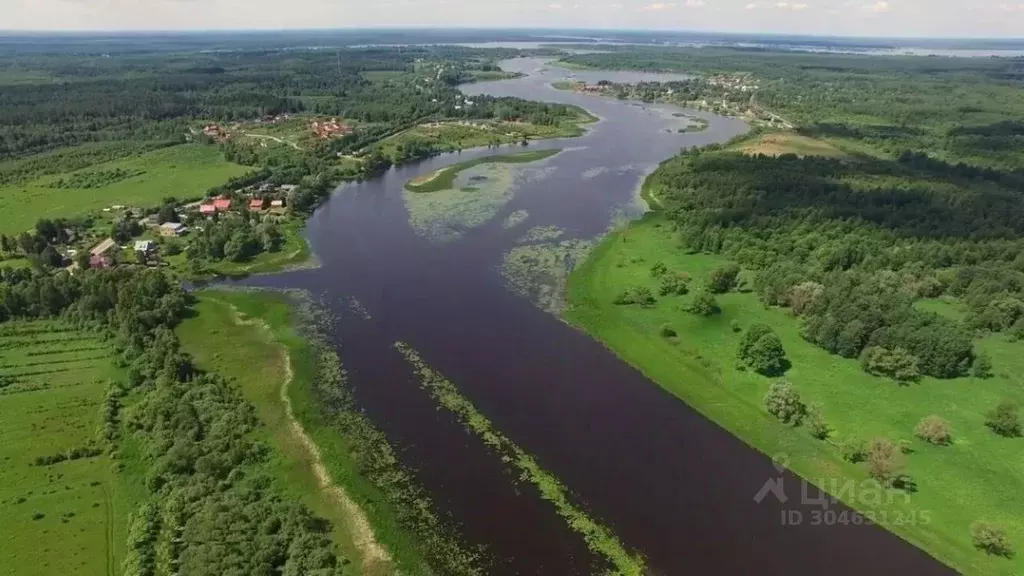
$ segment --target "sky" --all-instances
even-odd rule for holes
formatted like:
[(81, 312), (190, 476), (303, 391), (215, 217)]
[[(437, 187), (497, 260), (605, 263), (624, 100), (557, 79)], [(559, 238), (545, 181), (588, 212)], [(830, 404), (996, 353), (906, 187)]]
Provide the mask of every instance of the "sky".
[(810, 34), (847, 36), (1024, 37), (1024, 0), (565, 0), (286, 0), (64, 0), (0, 0), (0, 30), (182, 30), (404, 27), (604, 28)]

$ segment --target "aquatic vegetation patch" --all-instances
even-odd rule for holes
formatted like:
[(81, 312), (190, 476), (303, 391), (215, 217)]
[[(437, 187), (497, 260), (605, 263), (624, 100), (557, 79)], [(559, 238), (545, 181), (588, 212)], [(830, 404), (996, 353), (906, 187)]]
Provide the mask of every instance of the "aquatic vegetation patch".
[(493, 218), (514, 194), (515, 167), (504, 164), (483, 164), (467, 169), (463, 177), (484, 176), (483, 180), (477, 180), (473, 189), (451, 188), (427, 194), (405, 191), (404, 197), (411, 224), (418, 233), (436, 242), (446, 242), (460, 238), (465, 231), (482, 224)]
[(517, 164), (534, 162), (548, 158), (559, 153), (561, 149), (548, 149), (542, 150), (523, 152), (511, 154), (487, 156), (451, 165), (424, 176), (417, 177), (409, 181), (406, 186), (407, 190), (420, 193), (435, 192), (449, 189), (455, 186), (455, 179), (463, 171), (482, 164)]
[[(516, 246), (506, 253), (501, 266), (501, 273), (510, 289), (527, 298), (546, 311), (559, 315), (566, 307), (565, 293), (569, 276), (578, 263), (582, 262), (593, 245), (591, 241), (575, 239), (570, 239), (559, 242), (552, 241)], [(562, 231), (553, 227), (531, 229), (533, 234), (539, 238), (554, 234), (561, 235)]]
[(542, 468), (532, 456), (503, 434), (468, 399), (461, 395), (456, 385), (428, 365), (411, 346), (402, 342), (396, 342), (395, 347), (416, 370), (420, 379), (420, 384), (441, 406), (450, 411), (466, 426), (502, 457), (503, 461), (510, 463), (520, 471), (522, 479), (528, 480), (537, 487), (544, 499), (552, 503), (571, 528), (582, 536), (590, 550), (605, 557), (613, 566), (606, 574), (626, 576), (645, 574), (645, 566), (642, 558), (628, 550), (610, 529), (593, 519), (571, 501), (569, 490), (553, 475)]
[(563, 235), (564, 230), (556, 226), (538, 226), (529, 229), (521, 236), (517, 242), (519, 244), (532, 244), (556, 240)]
[(493, 219), (513, 196), (519, 187), (544, 179), (555, 169), (550, 166), (525, 166), (503, 162), (476, 164), (464, 169), (452, 181), (452, 187), (427, 194), (405, 190), (404, 198), (411, 225), (420, 234), (435, 242), (446, 242), (458, 239), (467, 231)]
[(528, 211), (524, 210), (519, 210), (514, 212), (513, 212), (507, 217), (503, 223), (503, 228), (508, 229), (513, 228), (526, 221), (529, 217)]

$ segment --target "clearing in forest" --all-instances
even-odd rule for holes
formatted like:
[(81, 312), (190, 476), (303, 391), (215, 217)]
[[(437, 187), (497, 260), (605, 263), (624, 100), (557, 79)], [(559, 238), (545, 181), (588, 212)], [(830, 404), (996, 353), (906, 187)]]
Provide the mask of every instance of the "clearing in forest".
[(824, 141), (789, 132), (765, 134), (745, 141), (736, 148), (746, 154), (753, 155), (762, 154), (768, 156), (780, 156), (786, 154), (794, 154), (801, 157), (812, 156), (818, 156), (834, 158), (846, 157), (845, 153)]
[[(55, 321), (0, 323), (0, 519), (0, 565), (5, 572), (26, 576), (36, 575), (89, 576), (119, 573), (129, 515), (145, 488), (127, 480), (134, 467), (123, 452), (120, 463), (112, 460), (98, 431), (103, 431), (103, 407), (109, 382), (122, 379), (121, 371), (113, 365), (111, 347), (96, 337)], [(125, 464), (125, 474), (113, 471), (121, 463)]]

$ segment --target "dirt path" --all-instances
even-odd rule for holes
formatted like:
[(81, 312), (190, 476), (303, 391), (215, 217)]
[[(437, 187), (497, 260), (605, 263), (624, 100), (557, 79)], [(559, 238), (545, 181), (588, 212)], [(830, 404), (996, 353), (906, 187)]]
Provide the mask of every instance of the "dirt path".
[[(342, 488), (335, 483), (323, 462), (323, 458), (318, 446), (307, 434), (301, 424), (295, 417), (288, 391), (294, 376), (290, 355), (284, 345), (277, 343), (282, 357), (286, 374), (279, 391), (279, 397), (284, 407), (290, 434), (300, 443), (311, 458), (313, 471), (319, 487), (342, 512), (347, 522), (346, 527), (351, 535), (353, 543), (362, 557), (363, 574), (367, 576), (377, 576), (393, 573), (392, 561), (388, 552), (376, 539), (371, 525), (361, 509)], [(245, 325), (258, 325), (274, 340), (273, 333), (265, 322), (257, 319), (243, 320), (237, 309), (231, 306), (236, 322)]]
[(362, 554), (364, 574), (380, 574), (391, 564), (390, 555), (376, 539), (371, 526), (363, 512), (341, 487), (335, 484), (324, 464), (319, 448), (305, 432), (302, 426), (294, 416), (292, 405), (287, 391), (293, 376), (290, 356), (282, 345), (282, 353), (284, 357), (287, 376), (280, 389), (280, 397), (284, 405), (291, 433), (298, 439), (313, 459), (313, 471), (322, 490), (340, 506), (349, 522), (348, 528), (352, 534), (354, 544)]

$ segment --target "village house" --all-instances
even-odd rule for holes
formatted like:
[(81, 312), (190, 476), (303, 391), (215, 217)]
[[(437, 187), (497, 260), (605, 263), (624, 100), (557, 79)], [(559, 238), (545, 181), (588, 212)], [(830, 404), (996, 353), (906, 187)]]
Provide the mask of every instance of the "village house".
[(150, 240), (137, 240), (134, 245), (134, 250), (137, 252), (141, 252), (147, 256), (155, 252), (157, 248), (156, 243)]
[(217, 211), (216, 206), (212, 203), (204, 203), (199, 206), (199, 212), (204, 215), (214, 215)]
[(323, 122), (317, 121), (312, 122), (310, 126), (315, 135), (322, 139), (328, 139), (335, 136), (343, 136), (353, 132), (352, 127), (346, 124), (338, 122), (335, 118), (330, 119), (332, 120)]
[(230, 209), (232, 205), (232, 199), (225, 197), (219, 197), (213, 200), (213, 205), (217, 211), (225, 211)]
[(112, 267), (114, 265), (112, 252), (117, 248), (117, 243), (113, 238), (108, 238), (90, 250), (90, 267), (93, 268), (103, 269)]
[(261, 211), (264, 207), (265, 201), (263, 198), (252, 198), (249, 203), (249, 207), (250, 211), (254, 211), (257, 212)]
[(175, 237), (183, 235), (187, 232), (187, 228), (183, 223), (166, 222), (160, 226), (160, 235), (166, 237)]

